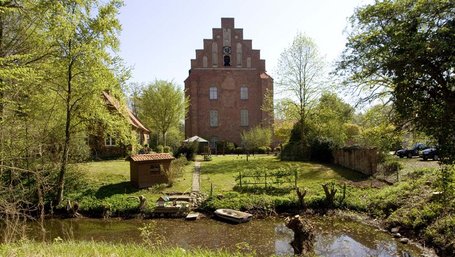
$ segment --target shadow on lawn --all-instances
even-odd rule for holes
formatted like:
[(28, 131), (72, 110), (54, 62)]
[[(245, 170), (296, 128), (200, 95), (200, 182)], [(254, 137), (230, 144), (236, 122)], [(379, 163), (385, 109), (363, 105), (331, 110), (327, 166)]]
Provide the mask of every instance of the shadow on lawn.
[(364, 181), (369, 179), (369, 176), (359, 172), (349, 169), (332, 164), (321, 164), (328, 168), (332, 169), (335, 173), (339, 175), (345, 179), (348, 180), (355, 182), (359, 182)]
[(117, 194), (127, 194), (134, 193), (140, 190), (132, 186), (130, 182), (129, 181), (125, 181), (119, 183), (106, 185), (99, 188), (97, 192), (95, 194), (96, 198), (101, 199), (107, 198)]

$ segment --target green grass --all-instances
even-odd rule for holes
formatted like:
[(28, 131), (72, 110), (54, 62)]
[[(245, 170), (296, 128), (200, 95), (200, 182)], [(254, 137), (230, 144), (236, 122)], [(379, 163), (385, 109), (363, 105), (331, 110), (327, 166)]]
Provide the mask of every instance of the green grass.
[(209, 162), (202, 162), (201, 167), (201, 178), (202, 188), (205, 192), (209, 192), (212, 183), (216, 193), (230, 192), (236, 184), (235, 178), (241, 170), (263, 167), (266, 169), (276, 169), (282, 167), (292, 167), (298, 169), (298, 186), (307, 188), (311, 190), (319, 191), (321, 184), (332, 181), (340, 183), (365, 181), (369, 179), (363, 174), (351, 170), (331, 165), (327, 165), (315, 163), (292, 162), (282, 161), (271, 155), (260, 155), (250, 156), (247, 162), (245, 156), (229, 155), (224, 156), (213, 156), (213, 160)]
[[(223, 208), (232, 208), (248, 210), (257, 209), (267, 212), (271, 209), (280, 209), (282, 210), (295, 208), (297, 204), (295, 190), (260, 190), (244, 192), (235, 192), (235, 187), (237, 183), (235, 179), (240, 171), (262, 167), (266, 170), (270, 170), (285, 167), (291, 167), (297, 170), (298, 176), (297, 186), (307, 190), (307, 203), (316, 207), (323, 204), (324, 194), (321, 184), (334, 182), (338, 185), (346, 184), (367, 183), (370, 179), (361, 173), (335, 166), (315, 163), (292, 162), (282, 161), (271, 155), (260, 155), (250, 156), (248, 161), (246, 161), (246, 156), (228, 155), (224, 156), (213, 156), (213, 160), (208, 162), (202, 162), (201, 167), (201, 187), (204, 192), (209, 194), (213, 186), (213, 199), (207, 203), (206, 207), (210, 209)], [(353, 194), (357, 189), (353, 186), (348, 186), (348, 191), (358, 200), (358, 195)], [(366, 203), (355, 203), (361, 205), (364, 210)], [(221, 194), (223, 197), (216, 197)]]
[(164, 248), (148, 247), (144, 245), (132, 244), (114, 244), (102, 242), (72, 241), (68, 242), (41, 243), (33, 242), (22, 242), (10, 244), (0, 244), (0, 256), (18, 256), (16, 257), (29, 256), (63, 257), (94, 256), (142, 256), (146, 257), (151, 256), (155, 257), (168, 256), (191, 257), (189, 256), (202, 257), (218, 257), (241, 256), (253, 256), (246, 253), (230, 253), (223, 251), (213, 251), (200, 249), (198, 250), (186, 250), (179, 248), (174, 248), (168, 249)]
[(129, 162), (117, 160), (111, 161), (103, 161), (83, 163), (72, 166), (66, 177), (66, 185), (65, 198), (79, 203), (81, 213), (91, 216), (98, 216), (102, 214), (104, 209), (109, 208), (113, 216), (122, 216), (125, 214), (134, 213), (139, 203), (137, 196), (142, 195), (146, 197), (148, 201), (148, 209), (150, 210), (154, 207), (156, 199), (165, 192), (187, 192), (191, 190), (192, 178), (192, 174), (194, 167), (191, 163), (184, 167), (182, 174), (176, 178), (172, 186), (159, 185), (146, 189), (137, 189), (130, 184), (130, 173)]

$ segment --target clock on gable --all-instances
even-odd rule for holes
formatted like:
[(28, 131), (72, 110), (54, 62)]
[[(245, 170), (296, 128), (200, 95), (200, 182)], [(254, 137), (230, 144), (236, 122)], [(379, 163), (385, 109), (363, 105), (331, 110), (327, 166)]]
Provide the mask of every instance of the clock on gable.
[(231, 47), (227, 46), (224, 46), (223, 49), (223, 53), (226, 54), (231, 54)]

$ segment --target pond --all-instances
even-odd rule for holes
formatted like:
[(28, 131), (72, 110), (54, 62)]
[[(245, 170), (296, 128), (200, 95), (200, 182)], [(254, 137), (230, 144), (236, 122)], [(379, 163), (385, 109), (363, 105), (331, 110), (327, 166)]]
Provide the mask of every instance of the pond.
[[(113, 242), (133, 242), (138, 243), (142, 242), (139, 228), (149, 224), (153, 237), (163, 238), (166, 246), (174, 246), (186, 249), (201, 248), (206, 248), (215, 250), (224, 249), (231, 251), (242, 249), (253, 251), (260, 256), (267, 256), (274, 255), (285, 256), (292, 255), (293, 251), (289, 243), (293, 237), (293, 232), (284, 226), (283, 218), (255, 219), (248, 223), (234, 225), (207, 218), (195, 221), (186, 221), (181, 219), (127, 220), (69, 219), (62, 220), (58, 219), (51, 219), (46, 221), (45, 225), (47, 232), (44, 239), (49, 240), (59, 237), (65, 240), (69, 239), (76, 240), (89, 240)], [(338, 218), (330, 217), (308, 217), (315, 226), (316, 232), (315, 253), (319, 256), (379, 256), (383, 257), (402, 256), (422, 256), (424, 250), (419, 246), (412, 244), (402, 244), (387, 233), (380, 231), (373, 227), (353, 221), (344, 221)], [(37, 229), (32, 229), (32, 237), (38, 240), (43, 240)]]

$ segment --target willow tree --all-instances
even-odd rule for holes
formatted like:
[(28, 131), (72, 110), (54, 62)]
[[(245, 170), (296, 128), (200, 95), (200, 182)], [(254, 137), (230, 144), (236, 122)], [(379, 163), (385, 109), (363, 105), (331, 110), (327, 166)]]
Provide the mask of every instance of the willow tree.
[(311, 110), (324, 87), (324, 61), (314, 41), (309, 37), (299, 33), (294, 39), (291, 45), (283, 51), (278, 61), (278, 70), (277, 72), (278, 78), (276, 83), (278, 92), (288, 94), (292, 100), (292, 103), (298, 111), (298, 123), (296, 129), (300, 130), (297, 139), (300, 143), (301, 151), (307, 152), (308, 142), (307, 136), (308, 128), (308, 116)]
[(188, 107), (189, 99), (185, 97), (183, 91), (171, 82), (161, 80), (157, 80), (153, 83), (151, 83), (146, 86), (138, 98), (138, 111), (139, 115), (147, 124), (149, 126), (154, 128), (161, 134), (164, 146), (166, 146), (167, 142), (166, 138), (167, 134), (171, 128), (175, 128), (179, 126), (180, 122), (184, 120)]
[(84, 129), (84, 123), (95, 120), (97, 115), (106, 110), (102, 102), (102, 91), (118, 91), (118, 82), (112, 69), (114, 59), (111, 53), (117, 51), (119, 46), (118, 35), (121, 27), (117, 17), (119, 9), (122, 5), (121, 1), (113, 0), (103, 4), (96, 0), (60, 0), (50, 2), (48, 11), (44, 14), (44, 18), (47, 22), (44, 35), (47, 39), (49, 45), (53, 47), (52, 57), (48, 63), (45, 86), (54, 92), (58, 100), (58, 106), (64, 107), (60, 116), (55, 116), (62, 119), (63, 138), (60, 169), (57, 184), (57, 204), (63, 199), (65, 176), (69, 160), (70, 146), (75, 134)]

